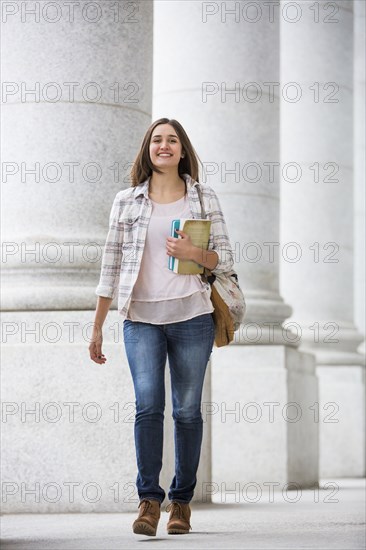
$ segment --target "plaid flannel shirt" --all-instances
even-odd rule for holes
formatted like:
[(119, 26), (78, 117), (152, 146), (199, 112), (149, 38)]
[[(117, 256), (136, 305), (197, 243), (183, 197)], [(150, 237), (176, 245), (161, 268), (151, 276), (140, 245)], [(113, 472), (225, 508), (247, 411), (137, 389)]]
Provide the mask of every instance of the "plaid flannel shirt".
[[(148, 195), (150, 177), (142, 183), (118, 192), (113, 203), (109, 219), (109, 228), (103, 252), (100, 279), (95, 294), (103, 297), (114, 298), (118, 290), (118, 311), (126, 319), (134, 285), (138, 276), (148, 227), (152, 209), (152, 205)], [(187, 185), (187, 193), (192, 219), (202, 219), (199, 196), (195, 187), (200, 184), (207, 218), (211, 220), (211, 226), (208, 250), (214, 250), (218, 256), (218, 262), (212, 273), (217, 274), (229, 271), (234, 267), (233, 255), (226, 224), (217, 195), (211, 187), (197, 182), (187, 174), (181, 175)]]

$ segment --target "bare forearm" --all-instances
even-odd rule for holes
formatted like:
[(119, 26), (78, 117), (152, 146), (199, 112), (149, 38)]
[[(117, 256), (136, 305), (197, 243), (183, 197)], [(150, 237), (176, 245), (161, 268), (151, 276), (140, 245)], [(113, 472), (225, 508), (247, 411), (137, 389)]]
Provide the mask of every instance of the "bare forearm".
[(216, 266), (218, 262), (218, 255), (215, 251), (205, 250), (196, 246), (192, 245), (192, 250), (191, 259), (200, 265), (205, 267), (210, 270), (213, 270)]
[(97, 304), (94, 322), (94, 329), (97, 330), (101, 330), (107, 315), (113, 299), (101, 296), (98, 296)]

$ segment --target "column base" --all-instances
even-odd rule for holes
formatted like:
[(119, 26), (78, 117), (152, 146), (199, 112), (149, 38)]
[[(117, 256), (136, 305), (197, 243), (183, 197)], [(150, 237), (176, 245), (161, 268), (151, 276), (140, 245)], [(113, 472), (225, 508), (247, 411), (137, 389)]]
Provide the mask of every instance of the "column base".
[(365, 458), (365, 368), (359, 365), (331, 366), (317, 366), (317, 373), (319, 381), (319, 397), (320, 409), (324, 411), (323, 421), (320, 425), (320, 476), (328, 478), (335, 477), (366, 477)]
[[(2, 465), (3, 513), (127, 512), (136, 510), (139, 502), (136, 487), (137, 468), (134, 441), (135, 397), (132, 380), (124, 348), (121, 317), (116, 310), (110, 310), (103, 329), (103, 352), (108, 360), (100, 366), (90, 359), (88, 349), (94, 316), (94, 311), (2, 312), (3, 351), (2, 356), (2, 438), (3, 448)], [(174, 453), (173, 420), (168, 406), (165, 412), (165, 440), (168, 451), (161, 474), (161, 481), (167, 493), (174, 473)], [(209, 479), (210, 449), (209, 432), (204, 425), (205, 432), (199, 474), (203, 480)], [(171, 402), (169, 385), (166, 389), (167, 403)], [(194, 498), (201, 501), (200, 484)], [(209, 391), (209, 377), (205, 383), (205, 392)]]
[(275, 490), (282, 490), (292, 483), (291, 489), (313, 487), (318, 485), (318, 431), (319, 427), (318, 412), (318, 384), (315, 372), (314, 356), (286, 346), (231, 346), (215, 349), (212, 361), (212, 478), (213, 484), (207, 488), (214, 500), (216, 495), (239, 491), (243, 499), (248, 483), (262, 491), (269, 491), (270, 485)]

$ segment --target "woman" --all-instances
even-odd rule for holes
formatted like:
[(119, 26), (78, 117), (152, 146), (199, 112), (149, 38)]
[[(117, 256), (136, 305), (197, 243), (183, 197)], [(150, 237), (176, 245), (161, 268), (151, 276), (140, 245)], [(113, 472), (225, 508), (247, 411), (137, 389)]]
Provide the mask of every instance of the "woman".
[[(109, 231), (104, 249), (100, 279), (96, 292), (98, 297), (92, 342), (89, 347), (91, 360), (103, 365), (107, 359), (102, 352), (102, 327), (113, 299), (118, 290), (118, 309), (123, 319), (123, 332), (126, 353), (134, 385), (136, 409), (134, 429), (138, 473), (136, 483), (139, 499), (139, 515), (132, 525), (135, 534), (155, 535), (160, 517), (160, 507), (167, 494), (159, 484), (159, 475), (162, 465), (164, 408), (165, 404), (164, 373), (167, 356), (169, 360), (174, 421), (176, 469), (168, 495), (170, 503), (166, 509), (170, 514), (167, 527), (168, 534), (189, 534), (191, 512), (189, 504), (193, 496), (200, 456), (203, 431), (201, 401), (205, 372), (214, 344), (213, 306), (210, 297), (211, 287), (197, 275), (181, 275), (168, 269), (168, 257), (173, 256), (180, 260), (191, 260), (210, 269), (214, 274), (229, 271), (234, 264), (225, 220), (217, 197), (212, 187), (199, 184), (197, 155), (183, 127), (174, 119), (163, 118), (156, 121), (148, 128), (133, 166), (131, 187), (117, 193), (110, 215)], [(196, 188), (200, 185), (207, 216), (211, 219), (211, 229), (208, 251), (194, 246), (189, 236), (178, 230), (180, 238), (169, 237), (171, 222), (174, 218), (202, 218), (200, 202)]]

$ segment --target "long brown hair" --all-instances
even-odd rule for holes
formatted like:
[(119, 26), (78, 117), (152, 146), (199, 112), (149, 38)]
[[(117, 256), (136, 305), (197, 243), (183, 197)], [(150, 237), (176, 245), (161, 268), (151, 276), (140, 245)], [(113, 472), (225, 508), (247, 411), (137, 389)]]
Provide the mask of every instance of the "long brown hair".
[(144, 137), (139, 151), (134, 161), (131, 171), (131, 187), (137, 186), (151, 176), (153, 171), (161, 174), (164, 172), (153, 166), (151, 161), (149, 151), (151, 136), (156, 126), (160, 124), (169, 124), (174, 127), (182, 146), (182, 152), (185, 152), (185, 156), (180, 161), (178, 165), (178, 172), (180, 176), (185, 173), (190, 175), (193, 180), (199, 181), (198, 166), (198, 162), (202, 164), (185, 131), (181, 124), (176, 119), (160, 118), (151, 124), (147, 130)]

